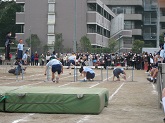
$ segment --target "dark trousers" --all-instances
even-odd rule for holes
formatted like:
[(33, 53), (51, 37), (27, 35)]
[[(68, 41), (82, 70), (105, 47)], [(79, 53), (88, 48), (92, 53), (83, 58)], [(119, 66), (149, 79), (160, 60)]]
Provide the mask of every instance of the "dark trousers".
[(5, 59), (10, 60), (10, 55), (9, 57), (10, 51), (10, 45), (7, 45), (7, 47), (5, 47)]

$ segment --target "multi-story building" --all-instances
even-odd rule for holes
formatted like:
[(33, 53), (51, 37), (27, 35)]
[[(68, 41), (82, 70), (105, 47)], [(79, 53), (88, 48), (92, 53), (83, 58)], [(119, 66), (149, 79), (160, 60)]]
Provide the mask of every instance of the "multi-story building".
[[(159, 36), (164, 32), (165, 32), (164, 28), (165, 24), (165, 16), (164, 18), (165, 12), (165, 7), (161, 5), (160, 8), (160, 16), (159, 13), (159, 8), (157, 2), (157, 0), (102, 0), (116, 15), (119, 14), (123, 13), (124, 15), (124, 29), (131, 29), (132, 31), (132, 37), (124, 39), (124, 47), (130, 47), (134, 40), (144, 40), (146, 48), (147, 47), (151, 47), (151, 46), (155, 47), (159, 47)], [(162, 0), (158, 0), (160, 1)]]
[(161, 34), (165, 33), (165, 1), (163, 0), (157, 0), (159, 1), (158, 6), (160, 9), (158, 10), (161, 10), (157, 12), (160, 12), (160, 16), (157, 16), (161, 19), (159, 20), (160, 22), (160, 27), (159, 25), (160, 29), (159, 27), (160, 31), (160, 35)]
[(64, 40), (63, 44), (65, 48), (70, 48), (70, 49), (74, 48), (75, 42), (79, 43), (79, 41), (81, 37), (86, 35), (90, 40), (92, 45), (98, 47), (104, 47), (108, 46), (108, 41), (110, 37), (111, 33), (111, 30), (112, 20), (116, 15), (104, 4), (99, 0), (16, 0), (16, 3), (20, 4), (22, 6), (20, 12), (16, 12), (16, 22), (20, 27), (20, 32), (16, 34), (18, 38), (26, 39), (30, 37), (31, 34), (37, 34), (43, 45), (53, 46), (53, 45), (55, 41), (55, 34), (59, 33), (63, 33), (62, 34)]

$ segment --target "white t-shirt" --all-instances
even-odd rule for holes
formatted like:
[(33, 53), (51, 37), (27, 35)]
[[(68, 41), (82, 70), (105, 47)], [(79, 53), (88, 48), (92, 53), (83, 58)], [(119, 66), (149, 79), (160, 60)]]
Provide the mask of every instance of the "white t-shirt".
[(67, 58), (70, 60), (76, 60), (76, 56), (74, 55), (72, 55)]
[(53, 59), (49, 61), (46, 65), (46, 66), (50, 66), (55, 65), (62, 64), (59, 60), (55, 59)]
[(25, 44), (20, 44), (20, 42), (17, 46), (17, 49), (23, 51), (23, 45)]
[(95, 73), (91, 68), (84, 66), (83, 69), (84, 73), (85, 72)]

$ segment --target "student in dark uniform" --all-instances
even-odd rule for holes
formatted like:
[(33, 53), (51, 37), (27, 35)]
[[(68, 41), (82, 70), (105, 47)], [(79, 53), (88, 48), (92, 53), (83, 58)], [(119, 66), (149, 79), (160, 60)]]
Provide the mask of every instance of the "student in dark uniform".
[(122, 77), (125, 81), (126, 79), (126, 74), (123, 68), (114, 68), (113, 73), (113, 82), (115, 77), (117, 78), (117, 81), (120, 81), (120, 77), (119, 77), (121, 73), (122, 75)]

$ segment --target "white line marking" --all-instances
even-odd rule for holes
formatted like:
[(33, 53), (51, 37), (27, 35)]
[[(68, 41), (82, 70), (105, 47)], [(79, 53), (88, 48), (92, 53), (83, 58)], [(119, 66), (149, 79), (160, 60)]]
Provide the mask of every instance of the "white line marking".
[(119, 91), (125, 83), (122, 83), (118, 89), (109, 97), (109, 100), (113, 100), (112, 99)]
[(18, 123), (22, 121), (22, 122), (27, 121), (28, 121), (28, 117), (32, 116), (33, 115), (35, 114), (29, 114), (29, 115), (17, 120), (16, 120), (11, 123)]
[(154, 84), (152, 83), (153, 90), (152, 93), (154, 94), (158, 94), (156, 88)]
[(90, 116), (89, 115), (85, 115), (84, 117), (80, 119), (77, 123), (82, 123), (89, 120)]
[(61, 85), (57, 87), (61, 87), (71, 84), (76, 82), (71, 82), (63, 85)]

